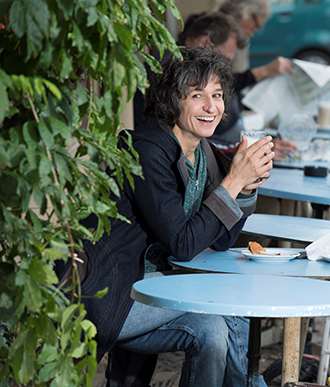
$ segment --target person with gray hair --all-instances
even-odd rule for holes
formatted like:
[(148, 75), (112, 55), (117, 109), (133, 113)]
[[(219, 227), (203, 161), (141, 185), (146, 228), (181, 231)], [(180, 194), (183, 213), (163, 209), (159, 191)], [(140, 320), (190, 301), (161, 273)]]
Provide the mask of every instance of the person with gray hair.
[[(250, 38), (252, 38), (255, 32), (260, 29), (267, 20), (271, 13), (269, 1), (265, 0), (225, 0), (217, 9), (217, 10), (232, 16), (239, 24), (243, 33)], [(293, 65), (289, 59), (282, 57), (277, 57), (277, 58), (265, 65), (251, 69), (251, 72), (256, 83), (263, 79), (277, 75), (279, 75), (292, 70)]]
[(259, 29), (261, 25), (265, 22), (270, 15), (270, 3), (266, 0), (225, 0), (213, 10), (214, 12), (219, 11), (223, 12), (235, 18), (239, 23), (242, 30), (247, 36), (252, 37), (254, 32)]

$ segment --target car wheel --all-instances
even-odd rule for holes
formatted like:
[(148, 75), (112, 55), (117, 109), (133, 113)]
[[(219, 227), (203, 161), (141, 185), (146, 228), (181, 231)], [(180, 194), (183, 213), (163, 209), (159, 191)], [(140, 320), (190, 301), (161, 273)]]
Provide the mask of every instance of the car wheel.
[(295, 56), (298, 59), (325, 65), (330, 65), (330, 54), (327, 53), (323, 51), (315, 49), (310, 49), (312, 50), (307, 50), (300, 53)]

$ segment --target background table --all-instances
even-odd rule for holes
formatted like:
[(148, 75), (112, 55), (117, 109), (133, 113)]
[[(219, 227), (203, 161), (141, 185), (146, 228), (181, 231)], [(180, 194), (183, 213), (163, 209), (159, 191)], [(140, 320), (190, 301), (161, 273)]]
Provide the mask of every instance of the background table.
[[(256, 326), (259, 330), (259, 347), (260, 345), (260, 317), (292, 317), (291, 321), (295, 322), (301, 317), (325, 316), (330, 315), (330, 300), (329, 296), (330, 282), (301, 278), (292, 278), (284, 276), (277, 276), (226, 274), (222, 274), (220, 278), (219, 274), (191, 274), (189, 275), (176, 275), (152, 278), (136, 282), (133, 286), (131, 296), (134, 300), (153, 306), (195, 313), (244, 316), (251, 318), (250, 332), (257, 333)], [(295, 372), (281, 383), (298, 380), (299, 347), (290, 355), (296, 365)], [(249, 379), (248, 386), (256, 385), (258, 376), (254, 364), (252, 371), (249, 357)], [(300, 325), (294, 324), (287, 334), (299, 333)], [(286, 337), (284, 337), (284, 349), (286, 346)], [(249, 345), (249, 354), (251, 345), (251, 339)], [(292, 347), (286, 349), (292, 352)]]
[(325, 178), (313, 177), (305, 176), (303, 171), (301, 170), (278, 168), (273, 168), (270, 172), (270, 178), (258, 188), (258, 192), (263, 195), (268, 196), (286, 199), (305, 201), (308, 201), (314, 203), (329, 205), (330, 203), (330, 174)]
[(303, 160), (294, 160), (290, 161), (274, 161), (273, 163), (276, 168), (302, 169), (303, 170), (305, 166), (323, 167), (328, 168), (329, 172), (330, 170), (330, 161), (325, 161), (317, 160), (313, 161)]
[(310, 218), (280, 215), (262, 214), (252, 214), (247, 220), (241, 232), (253, 235), (270, 237), (274, 239), (290, 241), (291, 242), (313, 242), (330, 232), (330, 221), (328, 220)]

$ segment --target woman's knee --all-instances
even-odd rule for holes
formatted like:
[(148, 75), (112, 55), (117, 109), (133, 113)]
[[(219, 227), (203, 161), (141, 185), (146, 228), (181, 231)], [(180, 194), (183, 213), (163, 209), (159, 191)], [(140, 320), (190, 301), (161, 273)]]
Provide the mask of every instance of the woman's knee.
[(228, 336), (229, 334), (227, 325), (222, 316), (208, 315), (204, 315), (192, 314), (190, 323), (193, 325), (191, 327), (195, 333), (195, 344), (198, 350), (208, 351), (220, 353), (227, 353), (228, 347)]

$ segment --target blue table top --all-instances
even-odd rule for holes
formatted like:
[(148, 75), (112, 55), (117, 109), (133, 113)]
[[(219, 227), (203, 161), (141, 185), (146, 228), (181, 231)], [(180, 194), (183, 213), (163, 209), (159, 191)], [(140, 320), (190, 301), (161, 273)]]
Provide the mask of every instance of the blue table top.
[(297, 160), (294, 160), (290, 161), (274, 161), (274, 163), (273, 163), (275, 167), (285, 168), (300, 169), (304, 169), (305, 166), (323, 167), (328, 168), (329, 172), (330, 170), (330, 162), (328, 161), (314, 160), (316, 161)]
[(325, 178), (313, 177), (305, 176), (302, 170), (278, 168), (275, 168), (270, 171), (270, 178), (258, 188), (258, 192), (263, 195), (280, 198), (328, 205), (330, 202), (330, 174)]
[(330, 221), (321, 219), (278, 215), (264, 214), (252, 214), (247, 220), (243, 228), (243, 231), (252, 235), (267, 236), (276, 239), (291, 241), (308, 242), (313, 242), (330, 232)]
[[(190, 261), (186, 262), (179, 261), (173, 257), (168, 258), (169, 263), (177, 267), (183, 268), (192, 271), (220, 273), (252, 274), (259, 275), (293, 276), (294, 277), (314, 277), (321, 278), (330, 277), (330, 262), (325, 260), (313, 261), (303, 258), (296, 258), (288, 262), (277, 263), (263, 262), (258, 262), (248, 259), (239, 252), (247, 249), (242, 247), (223, 251), (216, 251), (207, 249), (199, 254)], [(296, 249), (293, 248), (289, 250), (305, 253), (305, 249)]]
[(330, 282), (313, 279), (278, 276), (227, 274), (183, 274), (150, 278), (139, 281), (134, 284), (131, 293), (133, 299), (142, 303), (158, 307), (197, 313), (232, 315), (251, 317), (302, 317), (325, 316), (330, 315)]

